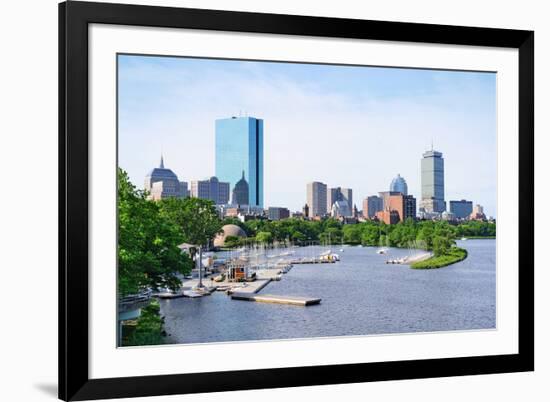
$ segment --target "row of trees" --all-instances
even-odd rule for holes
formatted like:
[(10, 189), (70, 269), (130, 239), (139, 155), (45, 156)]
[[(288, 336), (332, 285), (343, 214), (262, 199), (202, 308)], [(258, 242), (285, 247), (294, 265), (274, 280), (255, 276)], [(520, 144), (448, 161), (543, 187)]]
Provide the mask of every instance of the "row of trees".
[(457, 225), (453, 225), (445, 221), (416, 221), (412, 219), (393, 225), (387, 225), (382, 222), (370, 221), (344, 225), (338, 221), (330, 218), (322, 221), (310, 221), (292, 218), (277, 221), (253, 220), (243, 223), (235, 219), (225, 219), (224, 224), (231, 223), (239, 225), (247, 234), (248, 238), (243, 240), (236, 239), (230, 239), (230, 246), (237, 246), (250, 241), (263, 243), (282, 242), (291, 241), (298, 244), (312, 242), (319, 242), (323, 244), (338, 244), (343, 243), (370, 246), (412, 247), (433, 250), (436, 255), (444, 253), (454, 244), (454, 239), (465, 236), (488, 237), (496, 236), (496, 227), (495, 223), (473, 221)]

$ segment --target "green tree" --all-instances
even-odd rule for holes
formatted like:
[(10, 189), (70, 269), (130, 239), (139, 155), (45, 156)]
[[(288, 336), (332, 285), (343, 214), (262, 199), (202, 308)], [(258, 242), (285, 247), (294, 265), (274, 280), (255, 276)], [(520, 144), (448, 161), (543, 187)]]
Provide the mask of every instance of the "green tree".
[(184, 242), (198, 246), (206, 246), (217, 234), (221, 232), (222, 222), (219, 218), (218, 214), (212, 201), (193, 197), (184, 199), (178, 198), (170, 198), (164, 199), (159, 202), (161, 214), (164, 217), (177, 224), (183, 236)]
[(256, 236), (256, 240), (258, 243), (267, 244), (271, 243), (273, 240), (273, 236), (271, 232), (259, 232)]
[(360, 244), (362, 240), (362, 229), (360, 225), (345, 225), (343, 228), (343, 241), (350, 244)]
[(130, 182), (127, 174), (119, 168), (118, 176), (118, 289), (121, 296), (136, 293), (147, 287), (156, 288), (161, 287), (176, 288), (180, 283), (177, 274), (190, 272), (192, 264), (190, 257), (180, 251), (178, 246), (183, 241), (183, 237), (177, 225), (160, 215), (158, 203), (146, 200), (146, 193), (138, 189)]
[(241, 239), (237, 236), (227, 236), (226, 238), (225, 236), (224, 246), (230, 248), (232, 248), (237, 247), (241, 245)]

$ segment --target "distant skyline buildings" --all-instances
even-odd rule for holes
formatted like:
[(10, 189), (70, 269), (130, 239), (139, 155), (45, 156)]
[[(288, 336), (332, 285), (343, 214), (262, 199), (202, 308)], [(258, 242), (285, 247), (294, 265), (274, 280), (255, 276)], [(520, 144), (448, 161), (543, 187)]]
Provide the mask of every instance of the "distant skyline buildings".
[(245, 178), (245, 173), (243, 169), (242, 175), (239, 181), (237, 181), (232, 191), (231, 203), (234, 205), (253, 205), (249, 203), (250, 198), (249, 193), (249, 187), (248, 183)]
[(366, 218), (372, 218), (376, 216), (376, 213), (383, 210), (383, 200), (380, 196), (373, 195), (368, 197), (364, 199), (363, 204), (363, 216)]
[(404, 221), (409, 218), (416, 219), (416, 199), (411, 195), (405, 195), (401, 192), (397, 191), (387, 191), (379, 193), (379, 197), (383, 200), (383, 210), (376, 213), (376, 217), (387, 224), (392, 224)]
[(453, 214), (456, 218), (461, 219), (467, 219), (473, 211), (473, 205), (472, 201), (468, 201), (464, 199), (458, 201), (454, 200), (449, 201), (449, 212)]
[(232, 189), (240, 181), (243, 174), (248, 186), (248, 205), (263, 207), (263, 172), (264, 168), (263, 131), (263, 120), (252, 117), (232, 117), (215, 120), (215, 174), (220, 180), (229, 182)]
[(158, 155), (162, 150), (166, 161), (183, 183), (215, 176), (215, 120), (232, 116), (253, 116), (262, 119), (270, 130), (264, 137), (263, 206), (286, 206), (292, 211), (301, 210), (304, 205), (304, 186), (308, 181), (316, 180), (353, 189), (355, 200), (386, 190), (398, 171), (406, 181), (409, 193), (415, 196), (419, 205), (422, 198), (420, 159), (432, 140), (445, 159), (444, 200), (471, 200), (484, 206), (487, 216), (496, 214), (496, 74), (492, 73), (370, 67), (164, 57), (160, 56), (118, 55), (118, 162), (136, 186), (142, 187), (143, 179), (153, 166), (158, 166)]
[(398, 174), (392, 181), (390, 184), (390, 189), (388, 190), (395, 192), (400, 192), (405, 195), (408, 195), (408, 187), (405, 179)]
[(164, 157), (161, 154), (159, 167), (152, 169), (146, 176), (144, 182), (144, 188), (149, 194), (149, 198), (155, 200), (159, 200), (172, 197), (183, 198), (189, 196), (187, 182), (180, 182), (177, 175), (170, 169), (164, 167)]
[(421, 161), (421, 194), (420, 209), (426, 212), (430, 213), (434, 212), (439, 213), (444, 212), (446, 208), (444, 189), (444, 161), (442, 153), (434, 150), (432, 149), (423, 153)]
[(306, 204), (308, 207), (308, 217), (312, 218), (319, 216), (325, 216), (327, 213), (327, 185), (321, 182), (311, 182), (306, 185)]
[(290, 216), (290, 212), (288, 208), (280, 207), (269, 207), (267, 211), (267, 215), (268, 219), (274, 221), (289, 218)]
[(330, 211), (330, 215), (335, 218), (345, 217), (349, 217), (353, 215), (353, 209), (350, 209), (348, 202), (344, 200), (338, 200), (333, 203)]
[(218, 205), (222, 204), (226, 204), (229, 202), (230, 186), (228, 182), (220, 182), (217, 177), (214, 176), (205, 180), (195, 180), (191, 182), (190, 196), (203, 199), (209, 199)]
[[(340, 216), (351, 216), (353, 208), (353, 191), (349, 188), (336, 187), (334, 188), (327, 188), (327, 212), (331, 212), (334, 205), (337, 201), (343, 202), (347, 204), (347, 207), (345, 208), (346, 214)], [(340, 205), (338, 209), (340, 211), (344, 211)]]

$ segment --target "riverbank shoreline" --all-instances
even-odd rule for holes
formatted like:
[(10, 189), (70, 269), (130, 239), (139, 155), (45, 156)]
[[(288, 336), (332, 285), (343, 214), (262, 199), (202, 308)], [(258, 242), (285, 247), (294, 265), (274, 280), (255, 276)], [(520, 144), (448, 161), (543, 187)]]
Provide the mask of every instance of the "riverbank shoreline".
[(467, 258), (468, 254), (467, 250), (459, 247), (453, 247), (449, 253), (444, 255), (438, 256), (434, 256), (425, 260), (413, 263), (410, 266), (411, 269), (436, 269), (445, 267), (456, 263), (462, 261)]

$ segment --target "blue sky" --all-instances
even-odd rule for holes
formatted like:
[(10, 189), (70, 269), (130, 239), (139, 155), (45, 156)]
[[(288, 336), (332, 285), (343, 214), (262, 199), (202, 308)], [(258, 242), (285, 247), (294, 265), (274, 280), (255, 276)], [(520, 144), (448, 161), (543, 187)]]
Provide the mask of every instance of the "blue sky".
[(447, 201), (464, 198), (483, 205), (489, 215), (496, 215), (496, 73), (487, 73), (286, 63), (134, 56), (119, 55), (119, 165), (129, 173), (132, 181), (141, 188), (146, 174), (157, 165), (162, 151), (167, 166), (183, 181), (202, 179), (214, 175), (214, 120), (241, 114), (264, 119), (264, 206), (283, 206), (299, 211), (305, 202), (307, 181), (321, 181), (332, 187), (351, 187), (355, 202), (360, 210), (363, 197), (387, 190), (393, 177), (399, 173), (407, 180), (409, 192), (420, 199), (420, 161), (422, 153), (433, 145), (445, 157), (445, 196)]

